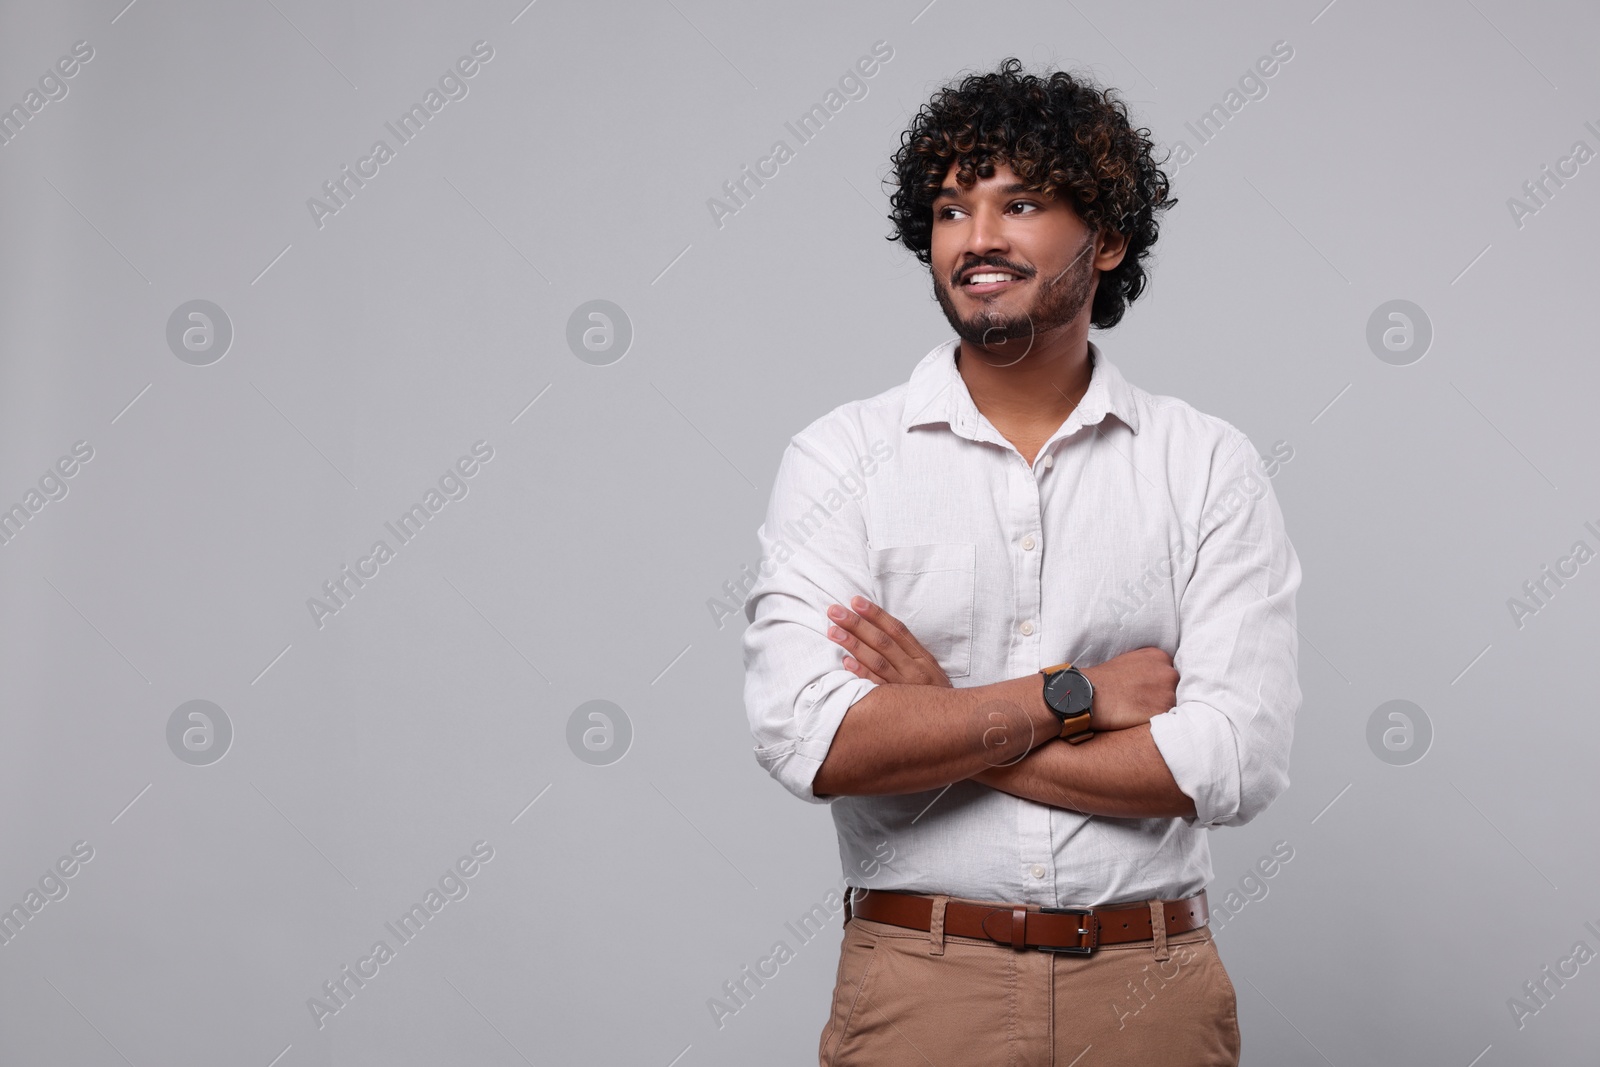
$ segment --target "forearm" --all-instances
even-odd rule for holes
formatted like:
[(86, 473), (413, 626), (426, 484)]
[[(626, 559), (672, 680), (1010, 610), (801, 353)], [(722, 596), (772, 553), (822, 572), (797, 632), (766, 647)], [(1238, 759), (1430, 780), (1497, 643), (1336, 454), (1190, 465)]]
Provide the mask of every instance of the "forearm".
[(1152, 738), (1148, 723), (1130, 728), (1097, 734), (1080, 745), (1054, 741), (1040, 746), (1013, 765), (985, 767), (971, 776), (974, 780), (1008, 793), (1055, 807), (1091, 814), (1127, 818), (1194, 816), (1194, 801), (1180, 790)]
[(1060, 723), (1043, 701), (1041, 677), (1030, 675), (994, 684), (960, 689), (925, 685), (880, 684), (848, 710), (815, 777), (812, 790), (816, 796), (904, 794), (938, 788), (972, 776), (987, 767), (1017, 759), (1030, 750), (1059, 736)]

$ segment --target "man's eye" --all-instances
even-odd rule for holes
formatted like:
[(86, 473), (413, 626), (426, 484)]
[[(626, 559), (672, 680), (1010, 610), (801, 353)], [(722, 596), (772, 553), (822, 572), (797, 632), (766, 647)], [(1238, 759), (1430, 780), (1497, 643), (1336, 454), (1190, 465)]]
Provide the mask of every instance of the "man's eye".
[(1035, 211), (1039, 210), (1038, 205), (1024, 201), (1013, 202), (1010, 206), (1013, 209), (1022, 208), (1026, 208), (1031, 211)]

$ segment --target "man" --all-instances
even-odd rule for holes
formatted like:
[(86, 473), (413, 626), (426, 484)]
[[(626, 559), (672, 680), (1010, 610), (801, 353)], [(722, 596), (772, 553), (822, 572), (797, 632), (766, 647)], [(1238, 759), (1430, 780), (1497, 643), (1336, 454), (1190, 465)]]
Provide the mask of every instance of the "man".
[(924, 356), (905, 385), (834, 410), (794, 436), (781, 461), (760, 540), (769, 560), (745, 605), (746, 700), (759, 763), (799, 798), (830, 803), (851, 893), (832, 1008), (819, 1045), (822, 1065), (1237, 1064), (1240, 1044), (1234, 989), (1212, 941), (1203, 891), (1212, 874), (1206, 829), (1248, 823), (1284, 791), (1298, 689), (1295, 603), (1301, 570), (1255, 448), (1230, 423), (1131, 385), (1088, 338), (1089, 327), (1112, 327), (1142, 290), (1159, 212), (1174, 204), (1147, 137), (1112, 93), (1064, 73), (1032, 76), (1014, 59), (939, 91), (915, 118), (895, 156), (894, 235), (930, 267), (936, 297), (957, 336)]

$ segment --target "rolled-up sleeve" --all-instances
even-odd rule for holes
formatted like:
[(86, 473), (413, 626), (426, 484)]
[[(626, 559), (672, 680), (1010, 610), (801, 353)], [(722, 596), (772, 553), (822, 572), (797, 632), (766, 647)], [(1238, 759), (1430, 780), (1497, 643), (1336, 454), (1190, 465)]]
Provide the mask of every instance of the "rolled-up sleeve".
[(1299, 561), (1285, 531), (1283, 517), (1269, 478), (1261, 471), (1256, 451), (1237, 430), (1217, 447), (1200, 520), (1194, 566), (1179, 604), (1180, 632), (1173, 663), (1180, 676), (1176, 707), (1149, 720), (1153, 739), (1180, 789), (1194, 801), (1196, 814), (1184, 821), (1209, 827), (1244, 825), (1266, 809), (1286, 788), (1294, 719), (1300, 704), (1295, 598), (1302, 578)]
[(842, 441), (823, 447), (818, 440), (796, 435), (781, 458), (764, 523), (758, 531), (761, 555), (756, 582), (743, 606), (748, 624), (743, 637), (746, 708), (758, 763), (792, 793), (815, 804), (828, 802), (813, 793), (812, 784), (848, 708), (878, 684), (843, 669), (843, 648), (827, 638), (829, 604), (848, 605), (851, 595), (872, 596), (865, 520), (860, 506), (872, 458)]

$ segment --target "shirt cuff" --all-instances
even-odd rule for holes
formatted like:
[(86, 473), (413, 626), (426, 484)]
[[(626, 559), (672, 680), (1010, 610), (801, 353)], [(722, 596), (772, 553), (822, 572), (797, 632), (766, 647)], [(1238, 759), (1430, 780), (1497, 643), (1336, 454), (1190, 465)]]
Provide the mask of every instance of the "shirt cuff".
[(1187, 702), (1150, 719), (1151, 736), (1180, 790), (1194, 801), (1197, 814), (1184, 817), (1186, 824), (1210, 827), (1221, 824), (1237, 815), (1240, 803), (1239, 757), (1232, 721), (1222, 712), (1203, 703)]
[(829, 750), (840, 723), (850, 707), (879, 684), (840, 668), (830, 672), (808, 685), (801, 693), (795, 709), (796, 736), (771, 746), (756, 746), (755, 755), (760, 765), (791, 792), (802, 799), (816, 804), (827, 804), (832, 798), (818, 798), (813, 791), (812, 783)]

